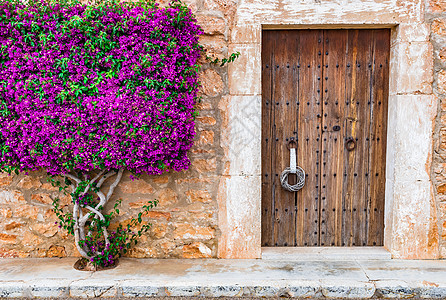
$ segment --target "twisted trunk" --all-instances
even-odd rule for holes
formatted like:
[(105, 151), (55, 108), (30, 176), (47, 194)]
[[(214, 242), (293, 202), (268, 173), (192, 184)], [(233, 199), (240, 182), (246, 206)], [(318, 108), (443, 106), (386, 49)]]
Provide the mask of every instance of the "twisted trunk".
[[(73, 216), (74, 222), (74, 228), (75, 244), (81, 256), (89, 260), (101, 253), (97, 252), (93, 256), (88, 255), (89, 250), (86, 245), (86, 238), (91, 236), (92, 232), (90, 230), (86, 231), (85, 226), (90, 219), (92, 224), (98, 220), (105, 221), (105, 218), (101, 211), (109, 201), (121, 179), (124, 171), (122, 168), (117, 171), (111, 171), (107, 173), (103, 170), (87, 183), (88, 184), (79, 196), (78, 199), (74, 199)], [(79, 200), (88, 193), (95, 193), (99, 198), (100, 202), (93, 207), (89, 205), (83, 205)], [(73, 181), (73, 192), (77, 191), (81, 183), (87, 181), (86, 178), (83, 180), (72, 174), (62, 174)], [(106, 195), (102, 192), (101, 188), (105, 181), (116, 174), (116, 178), (110, 186)], [(106, 247), (110, 245), (109, 236), (106, 226), (101, 226), (101, 230), (104, 237)], [(83, 213), (82, 207), (90, 211), (85, 214)]]

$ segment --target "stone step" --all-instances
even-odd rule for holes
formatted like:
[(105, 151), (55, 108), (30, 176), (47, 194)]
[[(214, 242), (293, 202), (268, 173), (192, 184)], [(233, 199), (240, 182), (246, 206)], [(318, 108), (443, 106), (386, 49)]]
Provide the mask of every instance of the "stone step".
[(175, 259), (123, 259), (115, 269), (95, 272), (83, 272), (72, 269), (76, 258), (62, 259), (0, 259), (0, 298), (112, 298), (117, 299), (139, 297), (200, 297), (200, 299), (218, 297), (287, 297), (321, 299), (339, 298), (352, 299), (387, 299), (391, 298), (438, 299), (446, 299), (446, 260), (428, 261), (381, 260), (303, 261), (263, 260)]
[(332, 260), (386, 260), (391, 259), (391, 254), (383, 247), (262, 247), (262, 260), (277, 260), (300, 261), (309, 261)]

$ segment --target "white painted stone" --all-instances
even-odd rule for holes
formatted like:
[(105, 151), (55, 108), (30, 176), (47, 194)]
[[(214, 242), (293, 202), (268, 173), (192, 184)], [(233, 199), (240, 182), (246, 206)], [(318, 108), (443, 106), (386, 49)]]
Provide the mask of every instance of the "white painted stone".
[(393, 216), (394, 204), (394, 179), (395, 159), (397, 155), (395, 143), (397, 134), (396, 130), (397, 126), (397, 96), (390, 94), (388, 102), (387, 136), (386, 165), (385, 199), (384, 236), (384, 245), (387, 250), (391, 249), (392, 241)]
[[(433, 133), (433, 121), (435, 117), (437, 108), (437, 100), (435, 96), (419, 95), (401, 95), (390, 98), (395, 102), (391, 108), (396, 110), (393, 129), (396, 134), (389, 136), (388, 140), (393, 139), (387, 150), (394, 153), (388, 155), (394, 158), (393, 163), (393, 180), (391, 190), (393, 194), (387, 193), (386, 201), (390, 201), (394, 207), (385, 206), (393, 211), (391, 233), (391, 242), (386, 242), (394, 257), (404, 257), (408, 258), (413, 255), (417, 258), (417, 253), (424, 257), (419, 251), (427, 251), (428, 238), (432, 215), (431, 207), (432, 199), (432, 184), (430, 180), (430, 167)], [(408, 243), (407, 237), (412, 237)]]
[(243, 23), (241, 24), (235, 24), (232, 28), (231, 34), (231, 38), (230, 42), (233, 44), (261, 44), (261, 39), (262, 30), (260, 22), (259, 24), (251, 23), (253, 24), (247, 23)]
[(261, 59), (260, 44), (232, 44), (229, 48), (229, 53), (240, 52), (240, 55), (236, 61), (236, 63), (229, 64), (228, 69), (229, 90), (231, 95), (257, 95), (261, 93)]
[(260, 176), (229, 176), (222, 179), (220, 186), (221, 193), (225, 194), (219, 197), (224, 197), (224, 204), (219, 199), (219, 227), (222, 233), (219, 239), (218, 256), (221, 258), (260, 258), (261, 252), (260, 244), (261, 244), (261, 204), (259, 200), (261, 197), (261, 180)]
[(430, 31), (429, 24), (423, 23), (402, 23), (397, 26), (395, 30), (392, 30), (392, 39), (395, 43), (402, 42), (429, 42), (430, 35)]
[(224, 175), (234, 175), (238, 176), (253, 175), (259, 176), (261, 172), (261, 96), (229, 96), (229, 117), (228, 128), (222, 132), (223, 136), (221, 140), (222, 145), (225, 150), (225, 155), (229, 163), (229, 169), (225, 170)]
[(237, 11), (237, 23), (287, 24), (386, 24), (395, 24), (405, 22), (418, 22), (421, 20), (422, 6), (422, 2), (414, 0), (399, 1), (391, 0), (378, 1), (372, 0), (344, 0), (324, 1), (304, 0), (300, 1), (290, 0), (242, 0)]
[(433, 48), (430, 42), (401, 42), (396, 44), (392, 47), (391, 51), (390, 86), (390, 94), (432, 94), (433, 70), (433, 61), (432, 57), (433, 53)]

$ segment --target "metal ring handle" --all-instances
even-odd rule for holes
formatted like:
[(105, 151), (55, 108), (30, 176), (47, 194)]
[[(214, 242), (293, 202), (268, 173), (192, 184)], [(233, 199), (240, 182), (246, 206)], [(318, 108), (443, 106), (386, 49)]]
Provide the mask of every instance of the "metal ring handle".
[(351, 151), (355, 149), (356, 147), (356, 141), (353, 137), (349, 137), (345, 142), (345, 148), (349, 151)]

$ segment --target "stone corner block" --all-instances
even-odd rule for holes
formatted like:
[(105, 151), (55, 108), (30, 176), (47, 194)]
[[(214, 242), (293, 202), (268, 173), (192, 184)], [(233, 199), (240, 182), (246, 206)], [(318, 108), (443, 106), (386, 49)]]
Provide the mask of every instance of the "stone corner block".
[(231, 44), (229, 47), (229, 53), (240, 52), (240, 56), (233, 63), (229, 64), (228, 70), (229, 88), (230, 95), (257, 95), (261, 93), (261, 52), (259, 44)]
[(227, 103), (223, 109), (224, 109), (228, 119), (227, 126), (222, 132), (221, 145), (223, 147), (225, 156), (225, 167), (223, 171), (223, 175), (237, 175), (241, 176), (250, 175), (261, 175), (261, 96), (229, 96)]
[(230, 37), (230, 42), (233, 44), (260, 44), (261, 40), (262, 28), (260, 24), (254, 24), (244, 23), (242, 24), (236, 24), (232, 29)]
[(248, 259), (261, 258), (261, 180), (260, 176), (226, 176), (221, 179), (219, 189), (218, 204), (220, 208), (218, 213), (219, 227), (222, 233), (219, 238), (218, 245), (218, 257), (232, 259), (241, 258)]
[(401, 42), (395, 44), (391, 49), (390, 83), (390, 94), (432, 94), (433, 70), (433, 45), (429, 42)]

